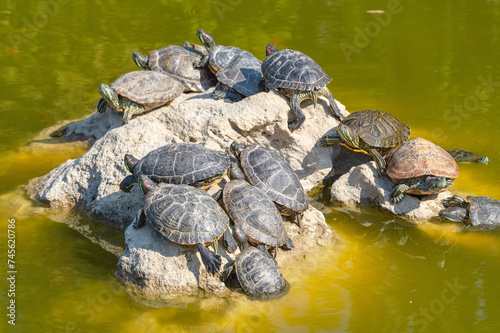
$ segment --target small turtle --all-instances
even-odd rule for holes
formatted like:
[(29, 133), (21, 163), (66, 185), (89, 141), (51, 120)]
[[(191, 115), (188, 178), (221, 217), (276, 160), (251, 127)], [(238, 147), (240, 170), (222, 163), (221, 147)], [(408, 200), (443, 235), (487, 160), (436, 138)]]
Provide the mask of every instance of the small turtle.
[(212, 96), (217, 99), (228, 98), (234, 101), (238, 101), (244, 98), (258, 93), (264, 91), (264, 87), (262, 83), (261, 61), (249, 52), (236, 47), (228, 46), (216, 45), (213, 37), (202, 29), (198, 29), (197, 35), (201, 42), (206, 48), (209, 53), (209, 55), (201, 59), (195, 66), (204, 66), (208, 63), (211, 70), (216, 76), (219, 82)]
[(500, 201), (487, 196), (467, 196), (466, 200), (456, 195), (442, 201), (446, 208), (439, 212), (440, 217), (446, 220), (456, 222), (466, 222), (475, 229), (484, 230), (490, 230), (500, 226)]
[(232, 180), (223, 187), (223, 198), (224, 206), (235, 226), (237, 236), (241, 244), (248, 241), (254, 245), (260, 246), (269, 245), (274, 251), (274, 258), (276, 254), (277, 247), (286, 243), (291, 244), (291, 240), (288, 237), (280, 214), (276, 206), (270, 198), (260, 188), (250, 185), (246, 180)]
[(301, 222), (302, 214), (308, 207), (308, 197), (304, 190), (296, 173), (286, 161), (275, 151), (256, 144), (248, 147), (235, 141), (231, 144), (230, 149), (236, 159), (238, 164), (232, 166), (230, 176), (237, 179), (245, 179), (251, 184), (259, 188), (265, 192), (271, 200), (275, 202), (281, 214), (288, 216), (301, 227)]
[(201, 145), (192, 143), (174, 143), (160, 147), (150, 152), (140, 160), (129, 154), (125, 154), (124, 159), (125, 166), (132, 175), (127, 176), (120, 184), (120, 189), (125, 192), (129, 192), (132, 187), (138, 183), (138, 174), (142, 174), (151, 178), (154, 182), (159, 183), (186, 184), (205, 189), (218, 183), (226, 174), (231, 164), (229, 155), (221, 151), (217, 151), (206, 148)]
[[(144, 208), (138, 211), (133, 227), (136, 229), (141, 227), (147, 222), (151, 224), (155, 230), (167, 239), (177, 244), (196, 246), (201, 255), (204, 266), (210, 274), (218, 273), (221, 265), (221, 257), (217, 253), (217, 240), (224, 234), (229, 224), (229, 219), (227, 215), (217, 202), (203, 190), (190, 186), (185, 185), (161, 184), (157, 185), (145, 176), (140, 176), (139, 184), (145, 195)], [(206, 244), (212, 244), (215, 253), (206, 248)]]
[(479, 163), (488, 164), (489, 160), (487, 156), (482, 157), (474, 153), (459, 149), (454, 149), (446, 151), (454, 158), (457, 163)]
[(221, 273), (222, 279), (228, 279), (231, 274), (235, 272), (238, 280), (245, 293), (251, 297), (257, 299), (264, 299), (275, 298), (285, 295), (289, 289), (289, 284), (283, 277), (280, 271), (276, 260), (265, 251), (261, 251), (254, 247), (247, 247), (247, 248), (237, 256), (236, 260)]
[(337, 127), (334, 135), (325, 135), (320, 140), (320, 144), (325, 147), (338, 143), (354, 151), (358, 151), (372, 156), (376, 164), (379, 176), (384, 173), (386, 168), (386, 164), (382, 155), (391, 149), (398, 147), (408, 140), (410, 133), (410, 129), (407, 125), (402, 123), (392, 115), (386, 112), (377, 110), (362, 110), (364, 111), (353, 112), (341, 121)]
[(116, 111), (124, 111), (123, 124), (127, 124), (133, 114), (137, 114), (165, 105), (183, 93), (183, 88), (181, 84), (171, 76), (153, 71), (134, 71), (125, 74), (114, 81), (111, 85), (101, 84), (99, 91), (102, 97), (97, 104), (97, 111), (104, 114), (107, 106)]
[(132, 57), (137, 66), (146, 70), (151, 70), (169, 74), (179, 81), (184, 87), (184, 91), (202, 92), (215, 85), (217, 81), (215, 77), (208, 68), (195, 68), (193, 64), (205, 55), (191, 47), (187, 47), (174, 45), (170, 45), (158, 50), (149, 51), (149, 56), (134, 51)]
[(274, 45), (268, 44), (266, 48), (266, 58), (262, 63), (261, 67), (266, 86), (268, 84), (279, 90), (283, 94), (290, 97), (290, 106), (295, 116), (295, 121), (289, 124), (290, 132), (298, 129), (305, 120), (304, 114), (299, 104), (306, 99), (312, 99), (316, 108), (318, 96), (323, 96), (327, 98), (329, 102), (329, 106), (332, 114), (340, 119), (344, 117), (340, 111), (331, 92), (326, 86), (332, 79), (325, 72), (314, 60), (301, 52), (293, 50), (286, 49), (279, 51)]
[(416, 138), (405, 143), (400, 147), (392, 151), (386, 156), (387, 168), (387, 174), (394, 183), (398, 184), (391, 193), (391, 201), (397, 203), (401, 201), (406, 193), (421, 195), (435, 194), (448, 188), (454, 180), (459, 174), (458, 166), (452, 156), (442, 148), (429, 141), (422, 138)]

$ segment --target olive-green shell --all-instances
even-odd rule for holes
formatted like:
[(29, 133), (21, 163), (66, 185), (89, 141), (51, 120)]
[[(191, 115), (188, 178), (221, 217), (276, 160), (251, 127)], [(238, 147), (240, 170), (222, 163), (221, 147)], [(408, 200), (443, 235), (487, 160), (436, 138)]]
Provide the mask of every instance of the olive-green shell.
[(248, 295), (256, 297), (262, 297), (280, 294), (286, 290), (287, 284), (280, 271), (276, 260), (267, 253), (265, 253), (254, 247), (250, 247), (237, 256), (235, 263), (235, 268), (238, 280), (243, 289)]
[(169, 75), (153, 71), (134, 71), (125, 74), (116, 79), (110, 86), (117, 94), (144, 106), (147, 111), (164, 105), (179, 96), (183, 93), (183, 85)]
[(144, 209), (147, 221), (161, 234), (172, 242), (187, 245), (203, 244), (211, 242), (221, 237), (229, 224), (229, 219), (227, 215), (217, 202), (208, 194), (203, 190), (187, 185), (176, 185), (164, 183), (150, 189), (145, 198)]
[(397, 184), (403, 179), (408, 179), (421, 176), (429, 175), (439, 177), (445, 177), (453, 180), (458, 177), (459, 173), (458, 165), (451, 155), (442, 148), (431, 142), (422, 138), (416, 138), (405, 143), (400, 147), (391, 152), (386, 158), (387, 164), (387, 175)]
[(351, 131), (371, 147), (384, 148), (397, 147), (404, 143), (410, 137), (410, 129), (407, 125), (400, 122), (397, 118), (386, 112), (378, 110), (365, 110), (352, 113), (342, 120), (341, 124), (348, 127)]
[(233, 180), (224, 186), (223, 195), (224, 204), (229, 214), (235, 225), (239, 226), (246, 235), (262, 243), (273, 246), (281, 246), (287, 241), (288, 237), (284, 227), (281, 215), (273, 202), (263, 191), (243, 180)]
[(249, 182), (262, 190), (275, 202), (289, 208), (298, 213), (305, 211), (308, 207), (308, 198), (297, 175), (288, 163), (276, 151), (265, 148), (259, 145), (253, 145), (245, 148), (241, 153), (240, 158), (240, 164)]

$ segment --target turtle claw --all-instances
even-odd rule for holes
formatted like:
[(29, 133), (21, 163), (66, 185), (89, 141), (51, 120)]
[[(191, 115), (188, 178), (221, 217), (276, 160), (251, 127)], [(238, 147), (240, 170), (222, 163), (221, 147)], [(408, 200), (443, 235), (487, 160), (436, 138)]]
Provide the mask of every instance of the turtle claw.
[(199, 251), (201, 255), (202, 261), (206, 269), (209, 274), (214, 275), (219, 272), (222, 263), (221, 256), (207, 249), (204, 245), (199, 243), (198, 245), (197, 243), (197, 248)]

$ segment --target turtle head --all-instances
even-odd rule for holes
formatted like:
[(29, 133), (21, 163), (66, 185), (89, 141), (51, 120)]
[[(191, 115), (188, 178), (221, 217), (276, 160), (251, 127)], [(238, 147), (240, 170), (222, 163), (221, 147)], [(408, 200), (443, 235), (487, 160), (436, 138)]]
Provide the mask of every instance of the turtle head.
[(247, 146), (237, 143), (239, 142), (234, 141), (230, 146), (230, 150), (234, 156), (238, 159), (239, 159), (242, 152)]
[(145, 195), (152, 189), (157, 186), (156, 185), (149, 177), (143, 175), (139, 175), (138, 179), (138, 183), (141, 190)]
[(135, 173), (134, 168), (135, 164), (139, 161), (135, 157), (129, 154), (125, 154), (124, 157), (124, 162), (125, 166), (129, 172), (133, 174)]
[(197, 36), (202, 44), (205, 46), (208, 51), (209, 51), (216, 45), (213, 37), (208, 33), (202, 29), (198, 29), (197, 32)]
[(444, 177), (436, 177), (430, 176), (425, 179), (425, 186), (429, 192), (434, 193), (438, 193), (444, 190), (450, 186), (452, 182), (452, 180), (448, 178)]
[(99, 89), (99, 93), (100, 93), (102, 97), (109, 106), (111, 108), (115, 109), (115, 110), (120, 108), (118, 96), (114, 90), (110, 88), (110, 86), (103, 83), (102, 82)]
[(349, 146), (353, 148), (359, 148), (359, 139), (358, 135), (353, 132), (349, 127), (341, 123), (337, 126), (337, 133), (340, 139), (346, 143)]
[(149, 56), (141, 54), (142, 53), (137, 52), (133, 52), (132, 58), (134, 62), (138, 67), (146, 70), (150, 70), (149, 63)]
[(266, 57), (274, 53), (280, 52), (279, 51), (275, 45), (271, 44), (267, 44), (265, 52)]
[(442, 219), (453, 222), (462, 222), (467, 220), (468, 218), (467, 210), (465, 208), (461, 207), (449, 207), (445, 209), (444, 209), (439, 212), (439, 215)]
[(236, 238), (236, 240), (240, 249), (240, 251), (243, 251), (249, 248), (249, 242), (248, 238), (241, 228), (239, 226), (235, 226), (234, 231)]

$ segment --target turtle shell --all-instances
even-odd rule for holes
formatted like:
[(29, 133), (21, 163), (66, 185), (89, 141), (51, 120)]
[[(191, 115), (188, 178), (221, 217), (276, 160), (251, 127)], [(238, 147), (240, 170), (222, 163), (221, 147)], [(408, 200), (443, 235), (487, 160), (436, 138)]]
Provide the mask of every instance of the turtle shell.
[(203, 190), (187, 185), (159, 184), (148, 192), (145, 198), (144, 209), (147, 221), (161, 234), (168, 239), (173, 242), (186, 245), (194, 245), (200, 243), (204, 244), (215, 240), (221, 237), (225, 231), (229, 223), (229, 219), (227, 215), (217, 202), (208, 194)]
[(134, 165), (134, 174), (142, 173), (147, 176), (155, 183), (190, 184), (204, 180), (219, 174), (223, 175), (228, 169), (231, 164), (229, 156), (225, 152), (212, 150), (198, 144), (188, 143), (174, 143), (160, 147), (152, 151), (145, 156)]
[(210, 51), (209, 60), (212, 70), (216, 75), (219, 81), (233, 88), (243, 95), (248, 97), (257, 93), (263, 91), (259, 84), (262, 78), (261, 65), (261, 61), (256, 58), (253, 54), (236, 47), (217, 45)]
[(500, 201), (487, 196), (467, 196), (467, 199), (470, 203), (470, 207), (469, 214), (470, 220), (473, 226), (478, 227), (482, 229), (492, 229), (500, 226)]
[(224, 186), (223, 195), (224, 204), (231, 218), (235, 224), (240, 227), (247, 236), (259, 242), (273, 246), (281, 246), (287, 241), (288, 237), (284, 227), (281, 215), (273, 202), (263, 191), (243, 180), (233, 180)]
[(280, 272), (277, 262), (267, 253), (261, 251), (254, 247), (251, 247), (239, 254), (235, 261), (235, 268), (238, 280), (246, 294), (255, 297), (264, 297), (277, 295), (286, 292), (288, 284)]
[(266, 57), (261, 66), (263, 76), (270, 85), (276, 88), (286, 88), (296, 90), (314, 90), (326, 86), (332, 80), (320, 66), (312, 59), (301, 52), (287, 49), (272, 53)]
[(186, 91), (191, 91), (202, 92), (215, 85), (216, 80), (212, 73), (206, 68), (194, 68), (193, 63), (203, 57), (203, 53), (198, 51), (193, 48), (174, 45), (170, 45), (158, 50), (149, 51), (149, 66), (151, 70), (170, 74), (182, 83)]
[(117, 94), (144, 106), (146, 110), (148, 110), (165, 105), (170, 101), (181, 95), (183, 92), (183, 86), (171, 76), (154, 71), (134, 71), (125, 74), (116, 79), (110, 86)]
[(408, 141), (398, 148), (393, 151), (386, 157), (387, 165), (387, 174), (397, 185), (401, 180), (428, 175), (439, 177), (445, 177), (452, 180), (458, 177), (459, 173), (458, 165), (451, 155), (442, 148), (427, 140), (419, 137), (415, 139)]
[(240, 164), (249, 182), (263, 191), (275, 202), (293, 210), (298, 213), (305, 211), (308, 207), (308, 198), (297, 175), (288, 163), (276, 151), (265, 148), (259, 145), (253, 145), (245, 148), (241, 153), (240, 158)]
[(341, 121), (342, 126), (347, 126), (350, 130), (367, 144), (372, 147), (383, 148), (397, 147), (407, 141), (410, 135), (410, 129), (407, 125), (402, 123), (396, 118), (387, 112), (378, 110), (364, 110), (351, 113)]

